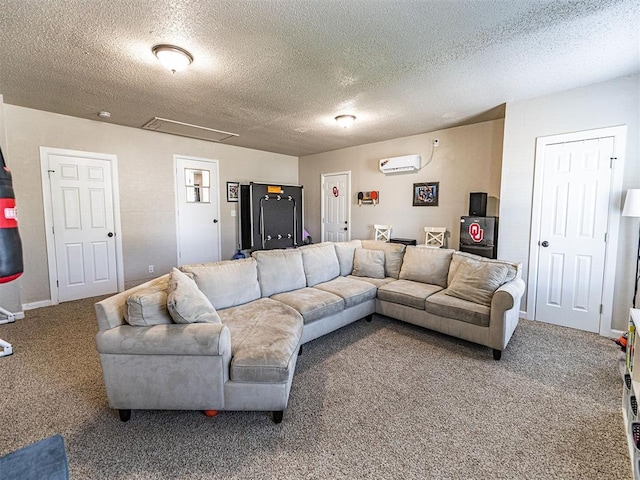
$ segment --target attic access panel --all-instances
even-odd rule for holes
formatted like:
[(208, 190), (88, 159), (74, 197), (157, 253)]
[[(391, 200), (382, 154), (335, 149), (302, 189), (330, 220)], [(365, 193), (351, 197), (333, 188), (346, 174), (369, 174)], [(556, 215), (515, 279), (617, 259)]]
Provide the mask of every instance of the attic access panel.
[(228, 139), (239, 135), (234, 133), (222, 131), (202, 126), (190, 124), (173, 120), (157, 117), (155, 117), (141, 127), (144, 129), (193, 138), (217, 142), (221, 142)]
[(302, 245), (303, 219), (303, 187), (294, 185), (261, 184), (252, 182), (248, 185), (241, 185), (239, 198), (240, 218), (240, 236), (242, 249), (263, 250), (282, 248), (293, 248)]

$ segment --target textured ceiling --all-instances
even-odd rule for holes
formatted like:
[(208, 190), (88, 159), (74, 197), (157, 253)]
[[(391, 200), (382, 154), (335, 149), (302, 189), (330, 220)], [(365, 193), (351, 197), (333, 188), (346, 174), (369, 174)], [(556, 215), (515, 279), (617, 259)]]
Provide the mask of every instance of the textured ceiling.
[[(383, 0), (109, 0), (2, 0), (0, 15), (0, 91), (6, 103), (139, 128), (156, 116), (240, 134), (224, 143), (299, 156), (445, 128), (502, 115), (502, 104), (640, 72), (639, 32), (640, 4), (639, 0), (588, 0), (584, 1), (508, 0), (425, 1)], [(174, 74), (161, 67), (150, 48), (159, 43), (172, 43), (191, 51), (195, 60), (188, 70)], [(338, 128), (332, 118), (345, 112), (358, 116), (351, 129)], [(103, 109), (111, 112), (111, 118), (103, 121), (96, 114)]]

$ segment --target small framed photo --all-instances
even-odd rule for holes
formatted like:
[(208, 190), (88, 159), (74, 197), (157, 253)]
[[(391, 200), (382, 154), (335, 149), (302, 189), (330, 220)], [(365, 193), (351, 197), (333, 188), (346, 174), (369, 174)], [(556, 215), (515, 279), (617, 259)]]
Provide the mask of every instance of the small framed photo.
[(227, 182), (227, 202), (238, 202), (239, 194), (239, 183), (237, 182)]
[(439, 200), (439, 182), (428, 182), (424, 183), (413, 183), (413, 206), (438, 206)]

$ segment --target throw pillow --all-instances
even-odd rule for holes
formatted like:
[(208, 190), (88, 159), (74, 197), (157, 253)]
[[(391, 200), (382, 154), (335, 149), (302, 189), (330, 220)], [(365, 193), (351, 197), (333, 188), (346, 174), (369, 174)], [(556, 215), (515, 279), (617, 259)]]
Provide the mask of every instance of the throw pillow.
[(169, 275), (163, 275), (163, 276), (135, 289), (131, 295), (127, 298), (124, 315), (127, 323), (134, 326), (150, 326), (164, 324), (172, 324), (173, 321), (167, 309), (167, 292)]
[(171, 272), (167, 292), (167, 307), (172, 318), (177, 323), (221, 323), (220, 318), (211, 303), (191, 278), (181, 271), (174, 267)]
[(384, 251), (385, 257), (385, 277), (392, 277), (398, 279), (406, 247), (404, 244), (384, 242), (385, 241), (367, 240), (362, 240), (362, 247), (368, 249)]
[(445, 291), (446, 294), (452, 296), (475, 303), (490, 306), (494, 292), (505, 282), (508, 270), (505, 265), (494, 263), (464, 263), (460, 265), (456, 274), (452, 282)]
[(354, 265), (352, 275), (356, 276), (383, 279), (385, 278), (385, 252), (382, 250), (374, 250), (362, 248), (356, 248), (354, 254)]

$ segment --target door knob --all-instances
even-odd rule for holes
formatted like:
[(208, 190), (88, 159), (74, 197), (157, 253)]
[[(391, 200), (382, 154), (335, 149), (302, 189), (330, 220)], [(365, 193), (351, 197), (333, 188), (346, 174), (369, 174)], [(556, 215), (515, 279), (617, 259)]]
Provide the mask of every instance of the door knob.
[(344, 227), (344, 231), (347, 231), (349, 229), (346, 227)]
[(347, 221), (343, 222), (345, 223), (345, 225), (349, 223)]
[(549, 242), (547, 241), (542, 241), (541, 244), (541, 246), (546, 248), (547, 247), (549, 246)]
[(215, 219), (213, 221), (214, 225), (216, 223), (218, 223), (218, 221), (219, 220)]
[(110, 232), (106, 235), (110, 238), (114, 236), (114, 233), (112, 232)]

